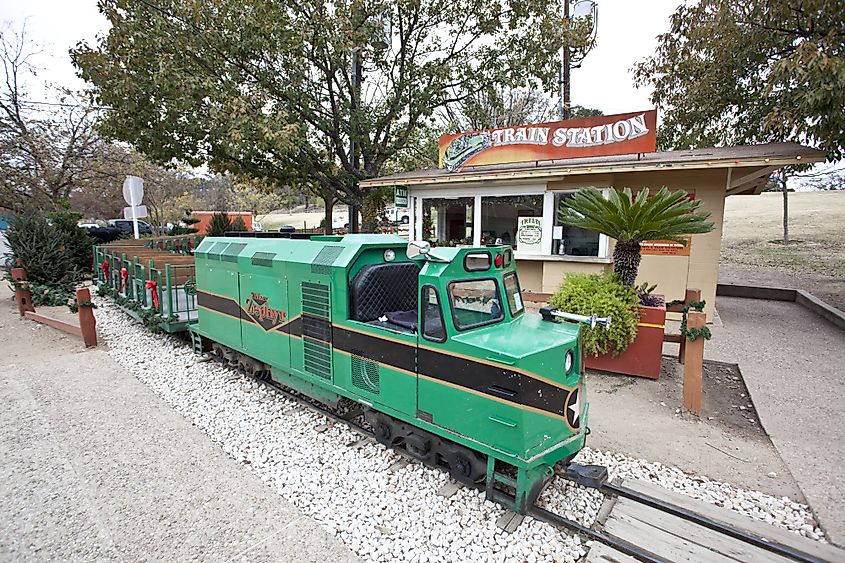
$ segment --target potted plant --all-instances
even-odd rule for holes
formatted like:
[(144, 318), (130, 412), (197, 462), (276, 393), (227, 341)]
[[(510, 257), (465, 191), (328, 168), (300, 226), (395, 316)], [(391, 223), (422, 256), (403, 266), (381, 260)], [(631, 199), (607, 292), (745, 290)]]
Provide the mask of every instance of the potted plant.
[[(709, 221), (710, 213), (696, 211), (702, 202), (689, 199), (683, 190), (672, 192), (664, 187), (651, 197), (647, 188), (640, 191), (635, 198), (629, 188), (619, 191), (611, 190), (608, 199), (596, 188), (584, 188), (565, 203), (559, 214), (560, 220), (566, 224), (599, 232), (617, 240), (613, 256), (613, 268), (617, 281), (634, 296), (633, 307), (635, 311), (636, 324), (634, 337), (625, 346), (615, 342), (612, 350), (592, 351), (586, 348), (586, 366), (595, 369), (654, 378), (659, 377), (666, 309), (664, 298), (653, 293), (655, 287), (644, 284), (638, 288), (634, 287), (641, 259), (640, 244), (648, 240), (669, 240), (687, 245), (686, 235), (710, 232), (714, 225)], [(583, 313), (605, 315), (600, 309)]]

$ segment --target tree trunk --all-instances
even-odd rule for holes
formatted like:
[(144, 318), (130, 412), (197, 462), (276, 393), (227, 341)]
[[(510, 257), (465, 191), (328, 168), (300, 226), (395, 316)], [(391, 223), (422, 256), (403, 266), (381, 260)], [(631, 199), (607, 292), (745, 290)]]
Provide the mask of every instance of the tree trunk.
[(786, 172), (783, 170), (781, 179), (783, 199), (783, 244), (788, 245), (790, 241), (789, 239), (788, 216), (788, 199), (787, 176)]
[(625, 286), (633, 286), (637, 277), (638, 269), (641, 260), (640, 245), (639, 241), (617, 241), (613, 255), (614, 271)]
[(324, 228), (324, 233), (330, 236), (333, 232), (332, 226), (333, 220), (333, 213), (334, 197), (327, 197), (323, 199), (325, 203)]

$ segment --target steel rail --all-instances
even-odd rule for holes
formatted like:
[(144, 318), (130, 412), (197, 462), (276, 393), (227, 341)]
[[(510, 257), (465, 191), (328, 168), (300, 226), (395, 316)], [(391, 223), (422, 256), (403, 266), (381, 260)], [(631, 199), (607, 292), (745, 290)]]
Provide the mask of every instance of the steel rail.
[[(601, 543), (646, 563), (666, 563), (667, 560), (620, 538), (590, 528), (568, 518), (534, 505), (526, 513), (537, 519), (545, 522), (559, 529), (567, 529)], [(317, 405), (287, 390), (280, 384), (271, 380), (257, 380), (262, 384), (303, 406), (334, 421), (346, 424), (349, 428), (360, 435), (374, 439), (374, 433), (364, 428), (353, 421), (340, 415), (325, 407)], [(516, 498), (500, 490), (494, 490), (492, 496), (494, 500), (505, 505), (514, 505)], [(411, 461), (419, 461), (408, 453), (391, 447), (394, 452)], [(481, 491), (485, 488), (482, 484)]]
[[(684, 508), (615, 484), (604, 482), (596, 486), (584, 485), (590, 488), (594, 488), (607, 495), (614, 495), (632, 500), (660, 511), (683, 519), (757, 547), (803, 563), (828, 563), (824, 560), (791, 547), (736, 528)], [(559, 529), (566, 529), (599, 542), (645, 563), (665, 563), (669, 560), (618, 537), (591, 528), (558, 514), (532, 504), (526, 513)], [(375, 439), (374, 433), (364, 428), (352, 420), (334, 412), (328, 408), (316, 404), (288, 390), (282, 385), (272, 380), (254, 380), (297, 403), (336, 422), (343, 423), (354, 432), (364, 437)], [(495, 490), (491, 493), (492, 500), (507, 505), (513, 505), (515, 497), (503, 491)], [(414, 457), (398, 449), (390, 448), (406, 459), (417, 461)], [(574, 482), (563, 475), (558, 476)]]
[(637, 491), (611, 483), (606, 482), (597, 489), (604, 493), (623, 497), (657, 510), (680, 518), (730, 537), (771, 552), (794, 560), (806, 563), (826, 563), (826, 560), (817, 557), (795, 548), (734, 527), (717, 520)]

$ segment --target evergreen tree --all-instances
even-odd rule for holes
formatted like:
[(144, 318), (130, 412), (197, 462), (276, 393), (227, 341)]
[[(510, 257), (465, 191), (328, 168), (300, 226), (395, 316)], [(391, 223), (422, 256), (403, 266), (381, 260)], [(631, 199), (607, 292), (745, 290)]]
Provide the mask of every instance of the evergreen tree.
[(232, 230), (232, 225), (226, 213), (221, 211), (214, 213), (206, 231), (207, 236), (224, 236), (226, 232)]
[(242, 217), (243, 216), (238, 215), (232, 223), (229, 230), (231, 231), (244, 232), (248, 230), (246, 225)]

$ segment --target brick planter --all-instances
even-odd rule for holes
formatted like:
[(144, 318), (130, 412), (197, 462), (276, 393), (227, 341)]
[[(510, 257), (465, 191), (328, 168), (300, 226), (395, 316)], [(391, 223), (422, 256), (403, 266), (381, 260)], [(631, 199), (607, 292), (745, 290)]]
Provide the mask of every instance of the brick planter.
[(621, 355), (615, 356), (611, 353), (595, 356), (587, 356), (585, 360), (585, 368), (606, 372), (657, 379), (660, 373), (666, 312), (665, 306), (657, 307), (640, 306), (640, 318), (636, 338)]

